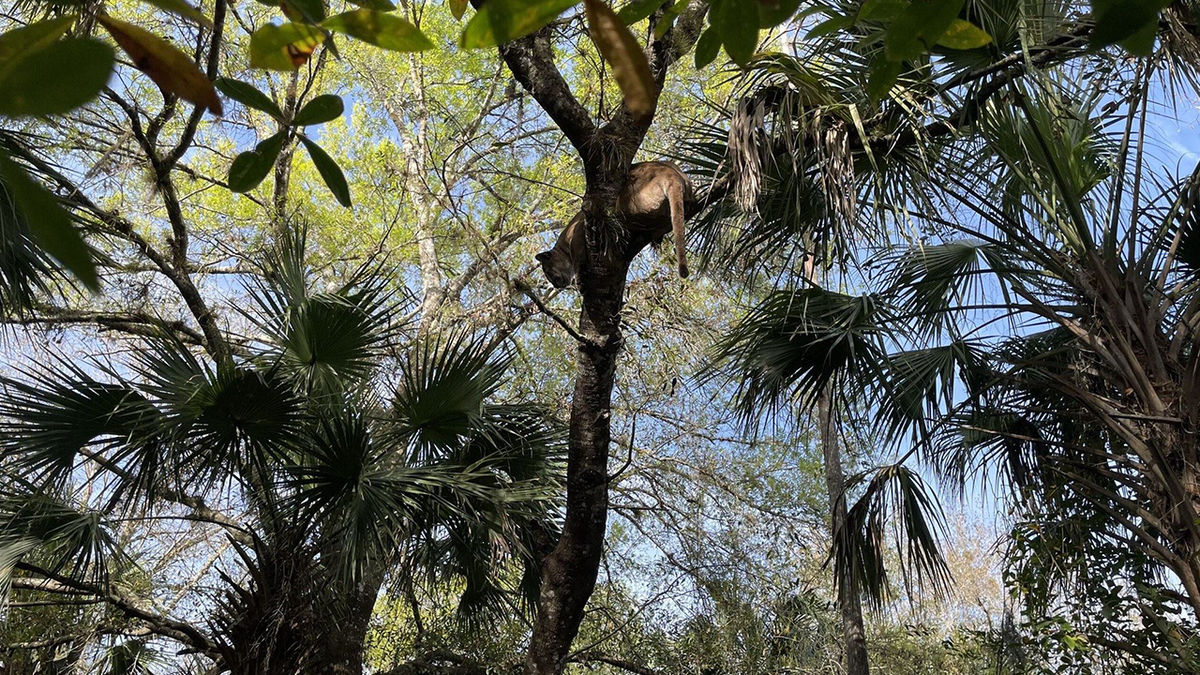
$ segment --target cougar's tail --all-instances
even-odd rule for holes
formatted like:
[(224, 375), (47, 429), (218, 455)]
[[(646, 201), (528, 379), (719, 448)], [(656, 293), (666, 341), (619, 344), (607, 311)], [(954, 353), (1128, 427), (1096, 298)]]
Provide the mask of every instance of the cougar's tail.
[(682, 184), (672, 181), (667, 194), (669, 204), (673, 235), (677, 257), (678, 272), (681, 278), (686, 278), (689, 274), (686, 257), (685, 246), (685, 230), (684, 226), (685, 208), (683, 189)]

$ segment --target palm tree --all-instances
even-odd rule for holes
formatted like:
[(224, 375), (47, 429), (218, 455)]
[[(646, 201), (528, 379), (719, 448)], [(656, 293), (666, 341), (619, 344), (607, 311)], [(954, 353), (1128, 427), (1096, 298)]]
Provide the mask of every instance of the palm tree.
[[(0, 561), (6, 588), (68, 605), (84, 597), (107, 604), (110, 616), (100, 633), (152, 636), (153, 645), (135, 644), (114, 658), (147, 660), (168, 641), (223, 673), (361, 673), (364, 638), (377, 594), (385, 582), (406, 584), (423, 572), (458, 580), (463, 616), (474, 616), (536, 594), (538, 552), (555, 534), (563, 435), (558, 424), (536, 406), (496, 402), (509, 359), (484, 337), (460, 334), (406, 344), (396, 317), (403, 304), (380, 269), (361, 270), (349, 281), (324, 291), (312, 291), (302, 232), (269, 256), (242, 312), (248, 334), (228, 337), (235, 355), (208, 361), (172, 337), (154, 337), (119, 361), (41, 363), (4, 379)], [(152, 596), (137, 591), (140, 572), (130, 535), (143, 523), (165, 519), (209, 523), (229, 546), (207, 583), (218, 590), (190, 598), (187, 613), (161, 611)], [(141, 542), (144, 553), (163, 555), (167, 541)]]
[[(987, 29), (995, 39), (989, 48), (936, 54), (907, 66), (882, 100), (868, 98), (874, 26), (869, 19), (805, 45), (799, 58), (774, 54), (759, 60), (745, 101), (729, 115), (728, 136), (721, 125), (700, 129), (691, 153), (716, 179), (711, 204), (698, 220), (700, 242), (710, 256), (791, 275), (795, 288), (771, 290), (717, 349), (715, 358), (740, 382), (745, 414), (753, 420), (765, 409), (816, 404), (830, 382), (842, 397), (842, 410), (866, 410), (880, 445), (907, 449), (859, 480), (862, 492), (835, 539), (836, 578), (856, 580), (872, 600), (887, 588), (885, 524), (898, 524), (900, 559), (936, 585), (946, 580), (937, 550), (936, 504), (906, 460), (919, 455), (959, 490), (982, 475), (1000, 476), (1016, 520), (1010, 541), (1010, 579), (1027, 600), (1027, 616), (1063, 619), (1049, 634), (1062, 654), (1084, 644), (1115, 652), (1142, 671), (1185, 672), (1195, 668), (1195, 615), (1200, 612), (1195, 525), (1197, 426), (1200, 417), (1196, 205), (1200, 172), (1179, 178), (1152, 167), (1154, 141), (1147, 128), (1155, 95), (1195, 78), (1195, 20), (1190, 5), (1173, 5), (1162, 18), (1158, 50), (1145, 61), (1129, 61), (1117, 52), (1083, 52), (1093, 27), (1083, 7), (1006, 8), (1005, 3), (968, 3), (960, 15)], [(825, 289), (797, 262), (826, 261)]]

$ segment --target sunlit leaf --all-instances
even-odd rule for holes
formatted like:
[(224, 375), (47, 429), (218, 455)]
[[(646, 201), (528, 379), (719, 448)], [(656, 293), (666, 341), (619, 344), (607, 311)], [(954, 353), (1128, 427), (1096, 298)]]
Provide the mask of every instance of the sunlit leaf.
[(37, 22), (7, 31), (0, 35), (0, 80), (8, 70), (17, 66), (20, 58), (54, 43), (72, 26), (76, 19), (72, 14), (60, 17)]
[(635, 119), (644, 119), (653, 114), (657, 98), (655, 82), (646, 57), (640, 45), (629, 30), (603, 0), (585, 0), (585, 7), (590, 34), (605, 60), (612, 66), (613, 76), (625, 97), (625, 105)]
[(885, 52), (889, 60), (896, 61), (910, 60), (919, 57), (935, 45), (957, 17), (966, 0), (931, 0), (927, 2), (919, 1), (910, 3), (888, 27), (884, 37)]
[(284, 71), (294, 71), (308, 61), (314, 51), (326, 39), (326, 34), (314, 27), (296, 23), (287, 23), (282, 25), (266, 24), (253, 32), (250, 42), (250, 67)]
[(577, 4), (580, 0), (490, 0), (481, 7), (467, 24), (460, 39), (460, 46), (467, 48), (479, 48), (492, 47), (520, 38), (545, 26), (567, 9)]
[(351, 207), (351, 198), (349, 188), (345, 177), (342, 171), (335, 161), (319, 146), (301, 134), (299, 138), (304, 145), (323, 180), (342, 206)]
[(958, 50), (967, 50), (982, 47), (992, 42), (992, 37), (985, 31), (968, 21), (960, 19), (955, 19), (939, 39), (937, 44), (943, 47)]
[(341, 97), (330, 94), (325, 94), (314, 98), (301, 108), (293, 120), (293, 124), (297, 126), (304, 126), (320, 124), (336, 119), (344, 113), (344, 104)]
[(461, 20), (464, 15), (469, 3), (468, 0), (449, 0), (450, 9), (453, 15), (456, 20)]
[(394, 14), (367, 9), (360, 9), (333, 16), (323, 22), (322, 26), (330, 31), (342, 33), (376, 46), (393, 51), (404, 52), (422, 51), (433, 48), (434, 44), (414, 25), (405, 19)]
[(0, 114), (13, 117), (57, 114), (66, 113), (96, 98), (107, 82), (113, 71), (115, 56), (111, 47), (97, 40), (88, 38), (69, 38), (23, 54), (7, 62), (8, 67), (0, 71)]
[(221, 102), (212, 83), (189, 56), (165, 40), (141, 28), (99, 13), (97, 20), (112, 36), (133, 61), (135, 67), (144, 72), (166, 93), (176, 95), (218, 115), (222, 114)]
[(283, 113), (272, 99), (249, 83), (223, 77), (216, 80), (214, 85), (223, 94), (248, 107), (267, 113), (280, 122), (284, 119)]
[(24, 170), (5, 154), (0, 153), (0, 174), (13, 200), (24, 216), (31, 233), (39, 245), (73, 274), (91, 291), (99, 290), (99, 281), (91, 251), (73, 224), (69, 215), (53, 196), (26, 174)]
[(281, 150), (286, 137), (286, 131), (281, 131), (257, 144), (255, 149), (241, 153), (236, 157), (230, 167), (228, 181), (230, 190), (236, 193), (244, 193), (257, 187), (271, 170)]
[(631, 25), (647, 18), (666, 2), (666, 0), (632, 0), (624, 5), (617, 14), (618, 18), (626, 25)]

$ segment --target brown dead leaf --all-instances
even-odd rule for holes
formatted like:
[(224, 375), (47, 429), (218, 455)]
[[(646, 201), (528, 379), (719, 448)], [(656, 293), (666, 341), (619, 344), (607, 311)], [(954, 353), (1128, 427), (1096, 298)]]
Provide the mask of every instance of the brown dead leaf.
[(213, 84), (198, 67), (191, 58), (165, 40), (137, 26), (113, 18), (103, 13), (96, 18), (132, 60), (135, 67), (145, 73), (166, 93), (171, 93), (219, 115), (223, 113), (221, 103)]
[(612, 68), (613, 75), (625, 98), (625, 105), (636, 120), (645, 120), (653, 114), (657, 98), (657, 88), (645, 54), (637, 40), (604, 0), (585, 0), (585, 9), (590, 34), (604, 59)]

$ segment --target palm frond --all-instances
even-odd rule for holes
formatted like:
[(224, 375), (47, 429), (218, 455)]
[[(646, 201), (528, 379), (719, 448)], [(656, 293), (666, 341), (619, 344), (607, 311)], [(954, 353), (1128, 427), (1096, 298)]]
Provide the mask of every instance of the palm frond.
[(937, 500), (927, 492), (924, 482), (911, 470), (901, 465), (891, 465), (875, 470), (862, 495), (849, 510), (844, 528), (834, 534), (832, 558), (838, 584), (844, 584), (847, 579), (875, 605), (884, 603), (891, 592), (891, 583), (886, 564), (889, 547), (886, 530), (889, 523), (894, 527), (896, 549), (905, 578), (931, 590), (936, 595), (942, 595), (948, 590), (951, 578), (949, 569), (941, 552), (941, 540), (944, 535), (944, 523)]
[(710, 379), (724, 372), (737, 381), (736, 406), (747, 423), (760, 411), (774, 412), (789, 401), (808, 406), (829, 382), (843, 373), (865, 368), (881, 361), (879, 309), (872, 295), (851, 296), (815, 287), (799, 290), (774, 292), (755, 307), (716, 346), (702, 377)]

